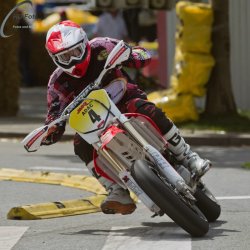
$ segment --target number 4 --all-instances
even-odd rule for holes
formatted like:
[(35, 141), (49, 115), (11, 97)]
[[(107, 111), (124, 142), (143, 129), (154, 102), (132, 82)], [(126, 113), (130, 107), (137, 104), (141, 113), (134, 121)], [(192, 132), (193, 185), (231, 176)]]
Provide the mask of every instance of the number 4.
[(100, 115), (97, 114), (93, 111), (95, 110), (90, 109), (88, 113), (90, 118), (93, 124), (94, 123), (97, 121), (99, 121), (97, 122), (101, 121), (101, 119)]

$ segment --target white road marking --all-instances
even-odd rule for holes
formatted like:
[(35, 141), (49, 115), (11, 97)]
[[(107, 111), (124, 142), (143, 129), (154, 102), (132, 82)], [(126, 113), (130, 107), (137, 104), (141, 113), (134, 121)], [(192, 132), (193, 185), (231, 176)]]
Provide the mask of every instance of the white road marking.
[(112, 227), (111, 231), (107, 238), (106, 242), (102, 250), (128, 250), (150, 250), (154, 249), (161, 250), (191, 250), (191, 239), (182, 229), (174, 227), (144, 227), (140, 226), (138, 227)]
[(34, 167), (29, 167), (29, 169), (34, 170), (49, 171), (77, 171), (75, 172), (81, 171), (79, 172), (85, 171), (83, 172), (88, 171), (84, 165), (82, 168), (78, 167), (80, 168), (74, 167), (61, 167), (45, 166), (32, 166)]
[(23, 227), (7, 226), (4, 226), (0, 227), (0, 250), (10, 250), (15, 245), (25, 232), (28, 228), (29, 227)]
[(225, 196), (223, 197), (216, 197), (217, 200), (233, 200), (246, 199), (250, 199), (250, 196)]
[[(250, 196), (246, 196), (248, 195), (244, 196), (228, 196), (216, 197), (217, 200), (239, 200), (246, 199), (250, 199)], [(138, 203), (142, 203), (141, 200), (138, 200)]]

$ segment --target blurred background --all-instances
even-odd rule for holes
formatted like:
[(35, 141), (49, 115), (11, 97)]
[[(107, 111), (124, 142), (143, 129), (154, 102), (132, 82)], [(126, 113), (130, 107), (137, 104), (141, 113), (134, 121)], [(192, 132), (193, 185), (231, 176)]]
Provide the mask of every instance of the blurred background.
[[(62, 20), (69, 19), (81, 25), (90, 39), (99, 36), (107, 36), (125, 40), (132, 45), (140, 45), (148, 49), (152, 55), (152, 61), (150, 65), (139, 71), (129, 70), (129, 74), (148, 94), (148, 98), (162, 108), (171, 119), (180, 124), (195, 126), (211, 126), (216, 123), (224, 129), (235, 129), (235, 123), (244, 131), (250, 131), (250, 100), (248, 96), (250, 92), (250, 72), (249, 68), (250, 58), (250, 21), (248, 11), (250, 7), (250, 0), (205, 0), (197, 1), (153, 0), (81, 0), (77, 1), (65, 0), (37, 0), (27, 1), (5, 0), (1, 3), (0, 16), (1, 33), (0, 40), (0, 117), (20, 116), (20, 93), (34, 89), (31, 93), (45, 93), (49, 77), (54, 70), (55, 66), (46, 51), (44, 46), (47, 31), (52, 26)], [(106, 20), (112, 16), (113, 23), (107, 29)], [(46, 96), (43, 103), (46, 110)], [(39, 108), (34, 101), (34, 109)]]

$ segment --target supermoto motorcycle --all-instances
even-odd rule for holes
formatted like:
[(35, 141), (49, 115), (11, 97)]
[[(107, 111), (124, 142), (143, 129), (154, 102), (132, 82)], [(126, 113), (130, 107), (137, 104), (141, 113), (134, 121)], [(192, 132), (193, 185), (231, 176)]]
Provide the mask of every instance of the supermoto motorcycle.
[[(49, 124), (35, 130), (25, 137), (22, 142), (29, 153), (35, 151), (40, 147), (43, 140), (46, 136), (50, 127), (62, 121), (68, 120), (70, 127), (76, 131), (82, 138), (94, 147), (95, 152), (94, 156), (99, 158), (102, 163), (99, 167), (121, 186), (132, 191), (145, 206), (155, 215), (168, 215), (171, 219), (192, 236), (196, 237), (200, 237), (206, 234), (209, 229), (209, 222), (213, 222), (219, 217), (221, 209), (215, 198), (207, 188), (202, 180), (195, 180), (187, 169), (171, 160), (171, 155), (168, 150), (168, 144), (153, 121), (148, 117), (144, 115), (131, 113), (127, 114), (122, 114), (115, 104), (114, 100), (118, 94), (109, 89), (101, 88), (102, 78), (108, 71), (117, 67), (121, 67), (121, 63), (129, 58), (130, 52), (130, 48), (121, 40), (114, 48), (109, 55), (107, 59), (103, 70), (97, 79), (93, 83), (89, 85), (65, 108), (60, 117)], [(124, 84), (123, 79), (116, 79), (116, 84)]]

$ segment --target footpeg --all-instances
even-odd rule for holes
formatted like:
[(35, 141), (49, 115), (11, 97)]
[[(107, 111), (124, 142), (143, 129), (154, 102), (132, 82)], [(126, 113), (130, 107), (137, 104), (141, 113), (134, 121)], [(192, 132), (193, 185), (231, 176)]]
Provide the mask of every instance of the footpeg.
[(194, 196), (192, 194), (191, 188), (183, 181), (177, 181), (176, 185), (176, 189), (183, 195), (188, 199), (191, 201), (195, 202), (196, 200)]

